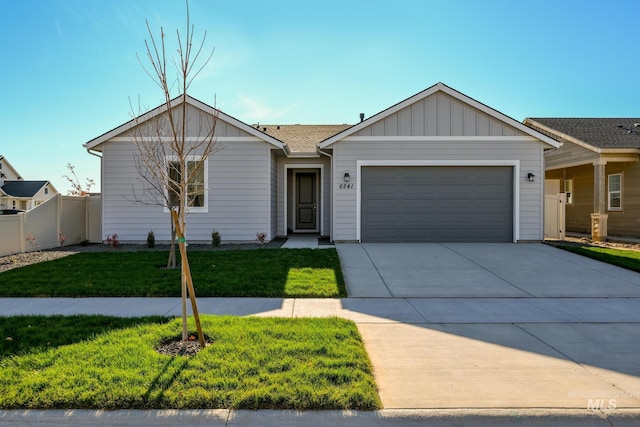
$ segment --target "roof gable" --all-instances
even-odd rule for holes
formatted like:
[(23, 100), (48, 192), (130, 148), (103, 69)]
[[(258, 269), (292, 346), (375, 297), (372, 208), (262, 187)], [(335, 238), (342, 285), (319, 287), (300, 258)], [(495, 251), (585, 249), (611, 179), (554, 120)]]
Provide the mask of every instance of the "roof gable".
[(22, 180), (22, 178), (16, 169), (15, 169), (4, 155), (0, 155), (0, 174), (1, 172), (0, 178), (7, 180)]
[(31, 198), (35, 196), (41, 189), (49, 183), (48, 181), (6, 181), (2, 187), (2, 191), (8, 196), (18, 198)]
[(524, 125), (517, 121), (457, 91), (442, 83), (438, 83), (400, 102), (352, 127), (321, 142), (320, 148), (325, 148), (340, 140), (349, 136), (531, 136), (555, 148), (560, 145), (557, 141)]
[(525, 124), (558, 140), (565, 140), (595, 151), (602, 149), (640, 149), (640, 127), (635, 127), (635, 123), (640, 123), (640, 118), (526, 118)]
[[(247, 136), (256, 137), (278, 148), (285, 149), (285, 144), (273, 137), (268, 135), (233, 117), (226, 114), (221, 111), (187, 95), (187, 97), (179, 96), (171, 100), (171, 108), (173, 109), (182, 104), (184, 98), (185, 99), (189, 110), (188, 115), (191, 119), (191, 115), (195, 112), (217, 117), (216, 128), (216, 136)], [(89, 150), (94, 149), (99, 151), (99, 146), (103, 143), (113, 138), (123, 136), (132, 136), (131, 130), (138, 126), (142, 126), (151, 120), (160, 116), (166, 112), (166, 106), (163, 104), (146, 113), (139, 116), (87, 142), (83, 146)], [(190, 122), (189, 126), (198, 126)]]

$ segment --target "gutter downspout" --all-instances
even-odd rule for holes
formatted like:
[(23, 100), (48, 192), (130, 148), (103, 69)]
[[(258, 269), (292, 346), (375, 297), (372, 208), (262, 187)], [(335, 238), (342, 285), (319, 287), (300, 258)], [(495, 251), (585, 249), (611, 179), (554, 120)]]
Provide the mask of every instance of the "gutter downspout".
[(318, 151), (321, 155), (325, 155), (331, 159), (330, 187), (331, 189), (331, 215), (330, 222), (331, 220), (330, 233), (330, 241), (333, 242), (334, 234), (334, 228), (335, 208), (334, 197), (335, 199), (334, 182), (334, 159), (332, 155), (327, 152), (322, 151), (318, 146)]
[[(102, 236), (104, 235), (103, 231), (104, 205), (102, 201), (104, 193), (103, 189), (104, 183), (104, 176), (103, 157), (100, 155), (91, 151), (91, 149), (85, 146), (87, 153), (96, 157), (100, 158), (100, 179), (101, 177), (100, 186), (101, 184), (100, 191), (100, 228), (100, 243), (102, 243)], [(86, 238), (88, 242), (90, 240), (89, 219), (88, 217), (89, 213), (88, 201), (85, 207), (85, 228)]]

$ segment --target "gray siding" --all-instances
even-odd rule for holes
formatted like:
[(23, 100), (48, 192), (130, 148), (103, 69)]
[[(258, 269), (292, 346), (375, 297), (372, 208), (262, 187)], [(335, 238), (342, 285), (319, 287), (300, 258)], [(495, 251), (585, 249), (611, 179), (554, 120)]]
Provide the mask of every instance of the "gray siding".
[[(292, 208), (293, 210), (292, 199), (292, 184), (293, 174), (290, 172), (298, 165), (317, 165), (318, 169), (323, 164), (323, 176), (321, 176), (322, 184), (324, 191), (324, 197), (321, 201), (322, 221), (321, 231), (326, 235), (330, 235), (331, 213), (331, 165), (329, 157), (324, 157), (317, 158), (290, 158), (278, 157), (277, 162), (277, 199), (278, 203), (277, 210), (277, 236), (287, 236), (287, 231), (285, 224), (285, 198), (287, 206), (286, 210), (288, 218), (286, 222), (290, 223)], [(287, 189), (285, 189), (285, 175), (287, 178)], [(288, 165), (289, 173), (285, 170)]]
[(571, 166), (576, 166), (582, 164), (588, 164), (592, 163), (599, 158), (599, 154), (593, 151), (575, 144), (571, 142), (565, 141), (562, 146), (555, 150), (551, 150), (545, 154), (545, 170), (551, 170)]
[[(269, 217), (270, 201), (270, 146), (263, 141), (248, 142), (226, 141), (222, 137), (218, 142), (221, 149), (209, 158), (208, 169), (208, 212), (192, 212), (187, 215), (187, 240), (209, 243), (212, 230), (217, 229), (220, 233), (223, 241), (254, 241), (257, 232), (268, 232), (270, 228)], [(142, 185), (133, 161), (136, 150), (131, 142), (110, 141), (104, 145), (103, 158), (104, 176), (103, 181), (103, 201), (104, 207), (103, 234), (117, 234), (123, 242), (145, 241), (148, 231), (153, 230), (158, 241), (170, 240), (170, 218), (164, 207), (135, 203), (136, 196), (141, 193)]]
[(441, 92), (437, 92), (359, 131), (353, 136), (522, 136), (522, 132), (504, 123)]
[[(187, 127), (187, 135), (193, 137), (205, 135), (214, 123), (213, 117), (209, 114), (202, 111), (191, 105), (187, 105), (188, 122)], [(169, 128), (166, 122), (166, 116), (162, 115), (143, 123), (139, 127), (140, 131), (136, 136), (155, 136), (155, 129), (159, 128), (163, 129), (164, 135), (170, 135)], [(237, 127), (223, 121), (218, 118), (215, 122), (215, 131), (214, 135), (217, 137), (249, 137), (251, 135)], [(174, 109), (174, 117), (179, 118), (182, 112), (181, 107)], [(134, 130), (130, 130), (121, 135), (128, 137), (134, 136)]]
[[(351, 189), (339, 189), (338, 186), (342, 179), (341, 175), (346, 171), (350, 172), (352, 183), (356, 184), (359, 178), (357, 174), (357, 160), (402, 160), (413, 161), (426, 160), (465, 161), (520, 160), (519, 240), (542, 240), (542, 207), (544, 174), (542, 170), (542, 144), (536, 141), (500, 139), (499, 141), (457, 141), (453, 140), (439, 141), (409, 142), (395, 141), (391, 142), (339, 141), (334, 146), (335, 169), (334, 174), (335, 207), (334, 226), (334, 241), (352, 241), (357, 239), (357, 219), (356, 215), (357, 196), (356, 185)], [(525, 175), (530, 171), (536, 175), (536, 182), (528, 182)]]
[(270, 240), (276, 237), (277, 233), (277, 209), (278, 205), (277, 188), (277, 159), (274, 150), (271, 150), (270, 165), (270, 186), (271, 190), (270, 201), (270, 229), (268, 239)]

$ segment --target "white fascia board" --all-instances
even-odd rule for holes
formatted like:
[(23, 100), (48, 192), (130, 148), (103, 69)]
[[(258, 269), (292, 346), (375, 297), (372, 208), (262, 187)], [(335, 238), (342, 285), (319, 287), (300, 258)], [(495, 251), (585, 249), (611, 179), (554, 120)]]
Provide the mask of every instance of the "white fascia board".
[[(247, 124), (212, 107), (188, 95), (186, 97), (186, 103), (217, 118), (238, 128), (276, 147), (284, 150), (287, 145), (272, 137), (253, 128)], [(150, 111), (139, 116), (84, 144), (83, 145), (86, 149), (100, 151), (97, 147), (103, 143), (114, 138), (130, 129), (163, 113), (166, 111), (166, 104), (163, 104)], [(172, 109), (181, 104), (183, 99), (182, 95), (171, 100), (170, 106)]]
[(341, 140), (386, 117), (397, 112), (402, 109), (439, 91), (443, 92), (465, 104), (477, 109), (494, 118), (550, 146), (556, 148), (560, 147), (560, 143), (504, 114), (453, 89), (441, 82), (432, 86), (377, 114), (326, 140), (319, 145), (321, 149), (325, 148), (340, 140)]
[(337, 134), (322, 142), (319, 146), (320, 150), (328, 147), (334, 143), (347, 137), (369, 126), (378, 121), (383, 119), (412, 104), (419, 100), (428, 96), (440, 90), (442, 83), (438, 83), (430, 87), (417, 94), (412, 96), (389, 108), (380, 112), (349, 128), (340, 133)]
[(533, 136), (350, 136), (343, 138), (344, 142), (362, 142), (375, 143), (398, 142), (414, 143), (433, 142), (505, 142), (505, 143), (538, 141)]
[[(529, 123), (541, 128), (548, 132), (553, 134), (562, 139), (575, 144), (591, 151), (598, 153), (602, 150), (572, 136), (549, 127), (529, 118), (525, 118), (524, 124)], [(560, 146), (563, 144), (559, 141)]]
[(278, 148), (283, 149), (286, 144), (256, 129), (251, 126), (208, 105), (192, 97), (187, 97), (188, 103), (199, 109), (200, 109), (222, 120), (227, 123), (232, 125), (260, 139), (273, 145)]
[(496, 119), (506, 124), (519, 130), (524, 133), (533, 137), (555, 148), (562, 146), (559, 142), (541, 133), (498, 111), (478, 101), (451, 88), (444, 84), (440, 83), (441, 87), (440, 90), (463, 103), (471, 106)]

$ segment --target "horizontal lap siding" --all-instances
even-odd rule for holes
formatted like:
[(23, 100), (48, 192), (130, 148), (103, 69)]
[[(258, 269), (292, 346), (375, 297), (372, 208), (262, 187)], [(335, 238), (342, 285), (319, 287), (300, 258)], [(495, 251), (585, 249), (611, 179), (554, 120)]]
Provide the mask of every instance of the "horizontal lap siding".
[[(359, 178), (356, 173), (358, 160), (419, 160), (432, 161), (443, 160), (447, 161), (472, 160), (520, 160), (520, 175), (519, 179), (520, 189), (520, 240), (540, 240), (542, 236), (542, 210), (543, 172), (541, 168), (542, 144), (532, 141), (501, 141), (497, 142), (477, 141), (473, 142), (465, 141), (450, 141), (400, 142), (387, 142), (341, 141), (335, 144), (334, 149), (335, 168), (334, 177), (335, 207), (334, 226), (335, 234), (334, 239), (340, 241), (351, 241), (357, 239), (356, 223), (356, 183)], [(343, 181), (340, 175), (349, 170), (353, 189), (339, 189), (338, 185)], [(531, 172), (537, 177), (534, 183), (528, 182), (524, 177), (527, 172)]]
[[(262, 142), (225, 142), (221, 140), (219, 145), (223, 147), (209, 158), (208, 169), (208, 213), (192, 212), (187, 215), (187, 238), (193, 241), (210, 242), (212, 229), (218, 229), (223, 241), (253, 241), (257, 232), (269, 231), (270, 187), (269, 145)], [(170, 240), (170, 215), (160, 206), (152, 206), (134, 203), (135, 194), (140, 194), (142, 187), (134, 162), (135, 147), (129, 142), (108, 142), (103, 153), (104, 175), (103, 198), (104, 208), (103, 229), (105, 234), (117, 233), (122, 241), (145, 241), (148, 231), (153, 230), (157, 240)]]
[(567, 165), (577, 165), (583, 163), (588, 163), (590, 164), (599, 157), (599, 154), (593, 151), (572, 143), (570, 142), (564, 142), (562, 146), (555, 150), (551, 150), (545, 154), (545, 169), (550, 170), (557, 169)]
[(640, 188), (637, 184), (640, 180), (640, 163), (608, 163), (606, 166), (606, 175), (622, 173), (622, 211), (608, 211), (608, 235), (613, 236), (619, 236), (640, 237)]

